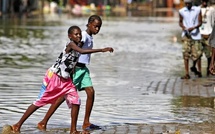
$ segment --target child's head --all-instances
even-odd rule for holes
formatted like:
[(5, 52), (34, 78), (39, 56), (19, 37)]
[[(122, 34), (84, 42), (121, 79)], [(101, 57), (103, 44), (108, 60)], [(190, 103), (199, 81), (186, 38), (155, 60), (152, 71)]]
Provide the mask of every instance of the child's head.
[(97, 15), (93, 15), (89, 17), (87, 26), (87, 30), (86, 30), (89, 35), (97, 35), (95, 34), (99, 33), (100, 29), (102, 25), (102, 19)]
[(68, 30), (68, 35), (69, 39), (77, 44), (81, 42), (82, 37), (81, 33), (81, 29), (77, 26), (71, 26)]

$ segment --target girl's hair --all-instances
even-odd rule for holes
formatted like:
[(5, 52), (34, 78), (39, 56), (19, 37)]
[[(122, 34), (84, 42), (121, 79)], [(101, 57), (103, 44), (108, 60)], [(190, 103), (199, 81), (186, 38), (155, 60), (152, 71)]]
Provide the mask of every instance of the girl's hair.
[(88, 24), (94, 21), (94, 20), (98, 20), (98, 21), (102, 22), (102, 18), (101, 20), (100, 16), (96, 15), (91, 15), (93, 16), (90, 16), (88, 20)]
[(74, 29), (77, 29), (82, 30), (77, 26), (71, 26), (68, 30), (68, 34), (71, 34)]

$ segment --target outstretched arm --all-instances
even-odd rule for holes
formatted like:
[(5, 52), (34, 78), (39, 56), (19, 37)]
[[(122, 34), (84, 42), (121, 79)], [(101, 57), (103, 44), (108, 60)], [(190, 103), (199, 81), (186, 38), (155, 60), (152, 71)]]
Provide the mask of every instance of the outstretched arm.
[(71, 49), (72, 49), (82, 54), (96, 53), (99, 52), (109, 52), (107, 51), (112, 52), (115, 50), (111, 47), (107, 47), (102, 49), (83, 49), (79, 47), (73, 42), (72, 42), (68, 44), (66, 50), (65, 50), (67, 54)]

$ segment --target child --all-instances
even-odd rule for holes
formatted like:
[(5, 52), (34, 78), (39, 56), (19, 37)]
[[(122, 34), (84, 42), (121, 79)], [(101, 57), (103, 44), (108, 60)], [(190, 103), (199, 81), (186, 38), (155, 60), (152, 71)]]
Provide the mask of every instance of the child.
[(45, 105), (50, 103), (52, 104), (60, 97), (64, 97), (66, 101), (69, 108), (71, 108), (71, 123), (70, 134), (82, 133), (83, 134), (88, 133), (87, 131), (79, 132), (76, 128), (79, 110), (80, 104), (80, 99), (76, 90), (75, 86), (72, 81), (70, 77), (70, 75), (73, 71), (74, 67), (77, 62), (80, 53), (84, 54), (88, 53), (101, 52), (113, 52), (113, 48), (95, 49), (82, 49), (78, 46), (81, 46), (81, 41), (82, 37), (80, 28), (77, 26), (71, 26), (68, 31), (68, 36), (70, 40), (70, 42), (68, 43), (63, 51), (58, 58), (55, 64), (52, 65), (47, 71), (43, 80), (43, 82), (40, 93), (37, 99), (34, 103), (30, 105), (24, 114), (18, 122), (12, 126), (13, 131), (16, 132), (20, 132), (20, 129), (25, 120), (34, 112), (39, 108)]
[[(90, 123), (90, 116), (93, 106), (95, 93), (90, 76), (90, 74), (89, 69), (85, 65), (90, 63), (90, 54), (85, 54), (83, 55), (81, 54), (78, 62), (76, 66), (75, 71), (73, 77), (73, 82), (78, 90), (80, 91), (84, 89), (87, 95), (86, 105), (84, 121), (82, 126), (83, 130), (89, 130), (96, 129), (100, 129), (100, 127), (96, 125)], [(82, 42), (84, 42), (84, 44), (82, 48), (87, 49), (92, 49), (93, 45), (93, 36), (91, 35), (95, 35), (99, 32), (102, 25), (102, 21), (100, 17), (97, 15), (93, 15), (89, 17), (86, 31), (82, 31)], [(49, 119), (55, 111), (62, 103), (65, 99), (62, 97), (60, 98), (59, 98), (57, 102), (50, 107), (48, 111), (43, 120), (38, 123), (38, 128), (41, 130), (46, 130), (46, 126)]]

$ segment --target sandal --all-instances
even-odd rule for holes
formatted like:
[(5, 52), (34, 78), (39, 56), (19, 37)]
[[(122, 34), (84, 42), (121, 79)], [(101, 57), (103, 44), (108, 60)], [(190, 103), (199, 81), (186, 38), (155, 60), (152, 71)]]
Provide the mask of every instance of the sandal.
[(91, 124), (85, 128), (82, 129), (88, 131), (94, 130), (97, 130), (102, 129), (100, 126), (93, 124)]
[(187, 73), (186, 75), (181, 77), (181, 79), (190, 79), (190, 77)]

